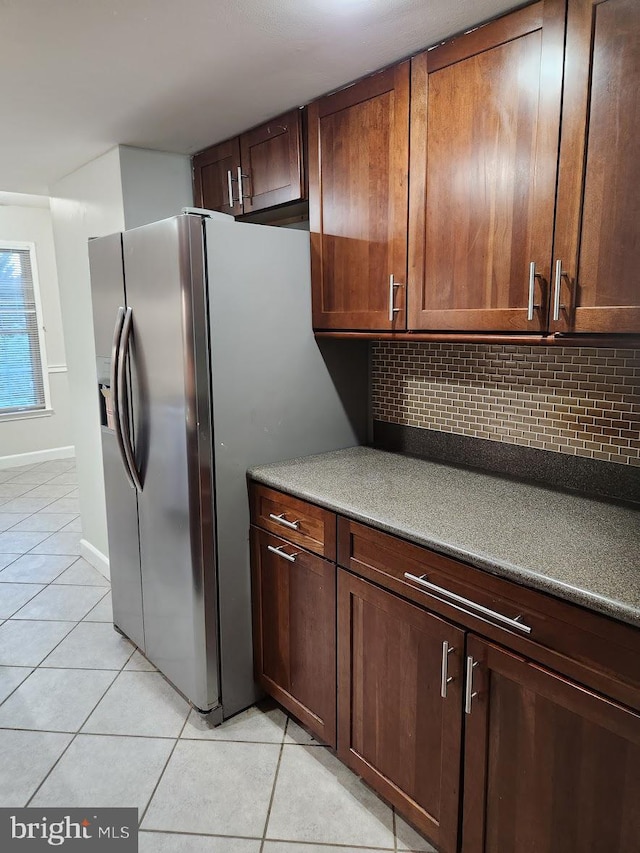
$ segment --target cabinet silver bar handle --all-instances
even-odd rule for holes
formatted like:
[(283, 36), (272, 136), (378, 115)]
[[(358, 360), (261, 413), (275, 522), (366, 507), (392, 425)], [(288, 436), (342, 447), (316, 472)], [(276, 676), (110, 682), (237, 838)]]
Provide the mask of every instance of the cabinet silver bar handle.
[(555, 267), (554, 298), (553, 309), (553, 321), (559, 321), (560, 317), (560, 311), (561, 307), (566, 307), (560, 303), (562, 279), (565, 274), (562, 268), (562, 259), (557, 259)]
[(285, 553), (282, 549), (286, 546), (280, 546), (276, 547), (269, 545), (267, 547), (268, 551), (277, 555), (291, 562), (295, 562), (297, 556), (299, 552), (292, 554)]
[(528, 307), (527, 319), (530, 323), (534, 318), (534, 309), (540, 307), (540, 305), (535, 303), (535, 286), (536, 278), (541, 278), (540, 274), (536, 272), (535, 268), (536, 266), (535, 261), (530, 262), (529, 275)]
[(298, 531), (299, 529), (299, 520), (292, 522), (284, 518), (284, 512), (278, 515), (270, 513), (269, 518), (274, 521), (290, 529)]
[(447, 686), (454, 678), (448, 676), (448, 655), (454, 651), (455, 647), (450, 647), (448, 641), (443, 641), (442, 648), (441, 682), (441, 697), (447, 699)]
[(232, 208), (234, 205), (232, 180), (232, 174), (231, 170), (227, 170), (228, 188), (228, 194), (229, 206)]
[(464, 605), (500, 623), (508, 626), (526, 634), (532, 634), (532, 628), (521, 622), (522, 616), (520, 615), (514, 618), (510, 618), (470, 600), (456, 594), (446, 589), (429, 582), (426, 575), (418, 576), (405, 572), (403, 577), (414, 582), (439, 595)]
[(465, 687), (465, 712), (467, 715), (471, 714), (472, 708), (472, 699), (478, 695), (477, 691), (473, 693), (473, 670), (479, 663), (474, 661), (472, 656), (467, 656), (466, 676)]
[(244, 198), (249, 198), (252, 197), (248, 195), (246, 196), (244, 195), (243, 184), (243, 178), (247, 178), (250, 176), (243, 174), (241, 166), (237, 166), (237, 178), (239, 193), (238, 202), (242, 205)]
[(403, 285), (394, 281), (394, 274), (391, 274), (389, 278), (389, 313), (388, 318), (391, 323), (393, 320), (393, 315), (400, 312), (400, 309), (394, 307), (394, 289)]

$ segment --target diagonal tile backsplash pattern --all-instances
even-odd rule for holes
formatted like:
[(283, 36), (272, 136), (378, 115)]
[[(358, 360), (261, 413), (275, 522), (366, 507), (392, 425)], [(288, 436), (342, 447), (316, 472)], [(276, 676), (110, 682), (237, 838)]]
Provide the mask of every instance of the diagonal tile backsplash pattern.
[(372, 343), (372, 402), (374, 419), (382, 421), (493, 440), (624, 464), (640, 466), (640, 350), (578, 347), (541, 347), (506, 345), (398, 342), (383, 341)]

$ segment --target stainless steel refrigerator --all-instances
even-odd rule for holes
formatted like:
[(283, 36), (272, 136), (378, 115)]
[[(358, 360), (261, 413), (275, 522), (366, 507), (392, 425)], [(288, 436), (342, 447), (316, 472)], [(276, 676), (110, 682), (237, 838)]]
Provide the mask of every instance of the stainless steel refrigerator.
[(249, 524), (246, 470), (249, 466), (359, 444), (365, 440), (368, 420), (368, 356), (366, 343), (342, 341), (316, 342), (311, 330), (308, 233), (237, 222), (221, 213), (206, 217), (189, 213), (91, 241), (89, 246), (106, 498), (114, 622), (196, 707), (220, 720), (252, 704), (258, 694), (253, 680), (248, 532)]

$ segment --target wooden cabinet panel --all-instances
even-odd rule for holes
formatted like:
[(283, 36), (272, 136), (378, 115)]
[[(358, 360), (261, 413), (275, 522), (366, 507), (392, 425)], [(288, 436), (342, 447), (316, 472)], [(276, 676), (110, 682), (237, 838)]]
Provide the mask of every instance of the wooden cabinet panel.
[(467, 652), (478, 665), (473, 671), (473, 699), (465, 727), (463, 822), (463, 853), (565, 853), (611, 851), (617, 853), (636, 853), (640, 832), (640, 716), (512, 654), (471, 636), (467, 641)]
[[(537, 332), (546, 329), (552, 245), (556, 171), (558, 149), (564, 25), (563, 0), (543, 0), (412, 59), (409, 260), (409, 328), (427, 330)], [(533, 318), (528, 320), (531, 262), (535, 262)]]
[[(340, 569), (338, 575), (338, 718), (338, 756), (393, 804), (444, 851), (456, 851), (460, 775), (462, 670), (463, 632), (421, 609)], [(450, 650), (446, 656), (449, 681), (446, 686), (446, 699), (441, 696), (443, 645), (446, 641)]]
[[(338, 523), (338, 563), (351, 571), (411, 600), (437, 614), (514, 650), (614, 698), (640, 711), (640, 633), (637, 629), (557, 598), (493, 575), (431, 550), (339, 516)], [(494, 614), (514, 619), (532, 630), (526, 634), (480, 610), (474, 609), (478, 604)], [(441, 587), (440, 593), (405, 578), (405, 572)]]
[(336, 746), (336, 618), (335, 565), (252, 526), (251, 530), (253, 603), (254, 611), (254, 654), (256, 678), (263, 687), (329, 745)]
[(295, 497), (252, 482), (250, 490), (250, 502), (251, 522), (275, 535), (285, 537), (292, 542), (331, 560), (335, 560), (336, 548), (336, 517), (334, 513)]
[(240, 145), (242, 170), (245, 177), (243, 181), (244, 214), (304, 198), (302, 110), (296, 109), (240, 136)]
[(210, 210), (214, 210), (235, 215), (242, 213), (242, 205), (238, 202), (237, 179), (237, 171), (240, 165), (240, 150), (238, 138), (211, 147), (193, 158), (194, 192), (196, 206)]
[(313, 103), (309, 108), (309, 204), (312, 262), (313, 325), (317, 329), (406, 329), (405, 300), (407, 246), (406, 242), (408, 193), (409, 64), (405, 62)]
[(559, 280), (561, 309), (551, 328), (555, 331), (635, 333), (640, 332), (640, 178), (640, 4), (635, 0), (569, 0), (567, 23), (567, 57), (564, 89), (557, 216), (554, 255), (556, 263), (561, 262), (563, 274)]
[(237, 137), (213, 146), (193, 157), (194, 196), (196, 205), (209, 210), (218, 210), (235, 216), (259, 211), (293, 201), (305, 198), (303, 126), (303, 110), (295, 109)]

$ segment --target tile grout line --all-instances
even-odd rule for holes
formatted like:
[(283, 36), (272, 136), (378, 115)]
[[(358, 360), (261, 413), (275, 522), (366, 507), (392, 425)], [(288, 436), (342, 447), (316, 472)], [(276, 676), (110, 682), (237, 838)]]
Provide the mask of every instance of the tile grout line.
[[(81, 730), (102, 700), (118, 676), (116, 674), (100, 696), (98, 700), (87, 715), (75, 733), (73, 733), (70, 741), (51, 767), (45, 776), (25, 804), (27, 808), (31, 802), (40, 790), (63, 757), (68, 751), (79, 735)], [(132, 651), (120, 670), (120, 673), (134, 652)], [(40, 730), (31, 730), (35, 732)]]
[[(50, 478), (39, 484), (24, 484), (14, 483), (14, 485), (28, 485), (31, 487), (25, 491), (22, 495), (10, 498), (2, 503), (0, 506), (0, 512), (2, 512), (2, 506), (7, 503), (11, 502), (15, 500), (26, 498), (30, 492), (37, 488), (41, 486), (46, 485), (53, 479), (60, 474), (55, 474)], [(40, 509), (35, 511), (27, 515), (28, 519), (29, 518), (38, 513), (43, 511), (47, 506), (49, 506), (56, 501), (62, 499), (63, 496), (57, 498), (53, 498)], [(71, 487), (68, 494), (74, 490), (78, 488), (77, 484)], [(11, 485), (13, 481), (9, 480), (3, 484)], [(17, 525), (22, 522), (16, 522)], [(27, 519), (21, 519), (22, 521)], [(16, 527), (13, 524), (12, 527)], [(68, 473), (66, 472), (60, 472), (63, 473)]]
[(281, 761), (285, 744), (287, 730), (289, 726), (290, 717), (287, 714), (285, 725), (283, 731), (278, 758), (275, 771), (274, 778), (265, 821), (259, 853), (263, 853), (264, 847), (267, 840), (266, 836), (274, 799)]
[[(69, 619), (50, 619), (16, 618), (17, 613), (41, 593), (51, 586), (70, 587), (81, 587), (93, 589), (104, 589), (105, 591), (103, 595), (87, 612), (78, 622), (83, 621), (111, 590), (111, 585), (104, 587), (98, 585), (76, 584), (55, 584), (60, 576), (70, 569), (82, 558), (81, 555), (38, 555), (32, 555), (33, 556), (76, 557), (70, 565), (63, 569), (50, 581), (46, 583), (32, 582), (23, 585), (42, 585), (41, 589), (14, 611), (12, 615), (6, 618), (6, 621), (22, 621), (20, 622), (38, 621), (72, 622), (77, 620)], [(6, 583), (20, 583), (20, 581), (14, 581)], [(26, 553), (19, 556), (27, 556), (30, 554)], [(6, 582), (0, 581), (0, 591), (1, 589), (1, 584)]]
[[(27, 665), (23, 667), (28, 668), (32, 670), (14, 690), (3, 699), (0, 702), (0, 707), (14, 694), (37, 669), (39, 669), (46, 658), (55, 651), (58, 647), (69, 635), (79, 623), (77, 622), (69, 630), (49, 652), (47, 652), (40, 662), (34, 665)], [(61, 622), (63, 621), (72, 622), (75, 620), (6, 620), (9, 621), (56, 621)], [(14, 668), (23, 668), (22, 666), (18, 664), (10, 665), (0, 664), (2, 666), (6, 666)], [(53, 669), (53, 667), (44, 667), (49, 669)], [(35, 729), (32, 731), (40, 731)]]
[(160, 773), (147, 802), (138, 821), (138, 832), (148, 811), (150, 806), (173, 755), (176, 749), (191, 713), (191, 705), (189, 705), (189, 709), (181, 728), (170, 751), (166, 761)]
[[(0, 570), (0, 574), (3, 571), (23, 556), (31, 554), (32, 550), (48, 540), (54, 533), (58, 533), (74, 521), (80, 516), (80, 513), (72, 513), (75, 517), (60, 528), (54, 531), (16, 531), (15, 527), (23, 522), (28, 520), (41, 513), (54, 502), (64, 498), (53, 498), (50, 502), (40, 509), (30, 513), (27, 513), (25, 518), (22, 518), (5, 530), (1, 531), (0, 533), (10, 533), (12, 530), (14, 533), (27, 532), (39, 533), (40, 532), (49, 534), (38, 543), (28, 550), (16, 555), (16, 558), (9, 563)], [(2, 513), (2, 504), (0, 504), (0, 513)], [(49, 556), (47, 555), (33, 555), (36, 556)], [(3, 514), (11, 514), (13, 513), (6, 512)], [(63, 555), (50, 555), (53, 556), (65, 556)], [(28, 493), (20, 497), (26, 497)], [(34, 486), (34, 488), (38, 488), (38, 486)]]
[[(285, 839), (266, 839), (266, 843), (285, 843), (289, 845), (293, 844), (312, 847), (325, 847), (331, 850), (350, 851), (380, 851), (380, 853), (395, 853), (390, 847), (379, 847), (368, 845), (347, 845), (316, 841), (303, 841), (299, 840), (293, 841)], [(225, 835), (218, 833), (204, 833), (190, 832), (182, 830), (178, 832), (171, 830), (149, 829), (145, 829), (141, 832), (160, 835), (176, 835), (188, 837), (203, 838), (228, 839), (237, 840), (260, 841), (261, 839), (255, 836), (233, 835)], [(406, 853), (415, 853), (412, 851), (406, 851)]]

